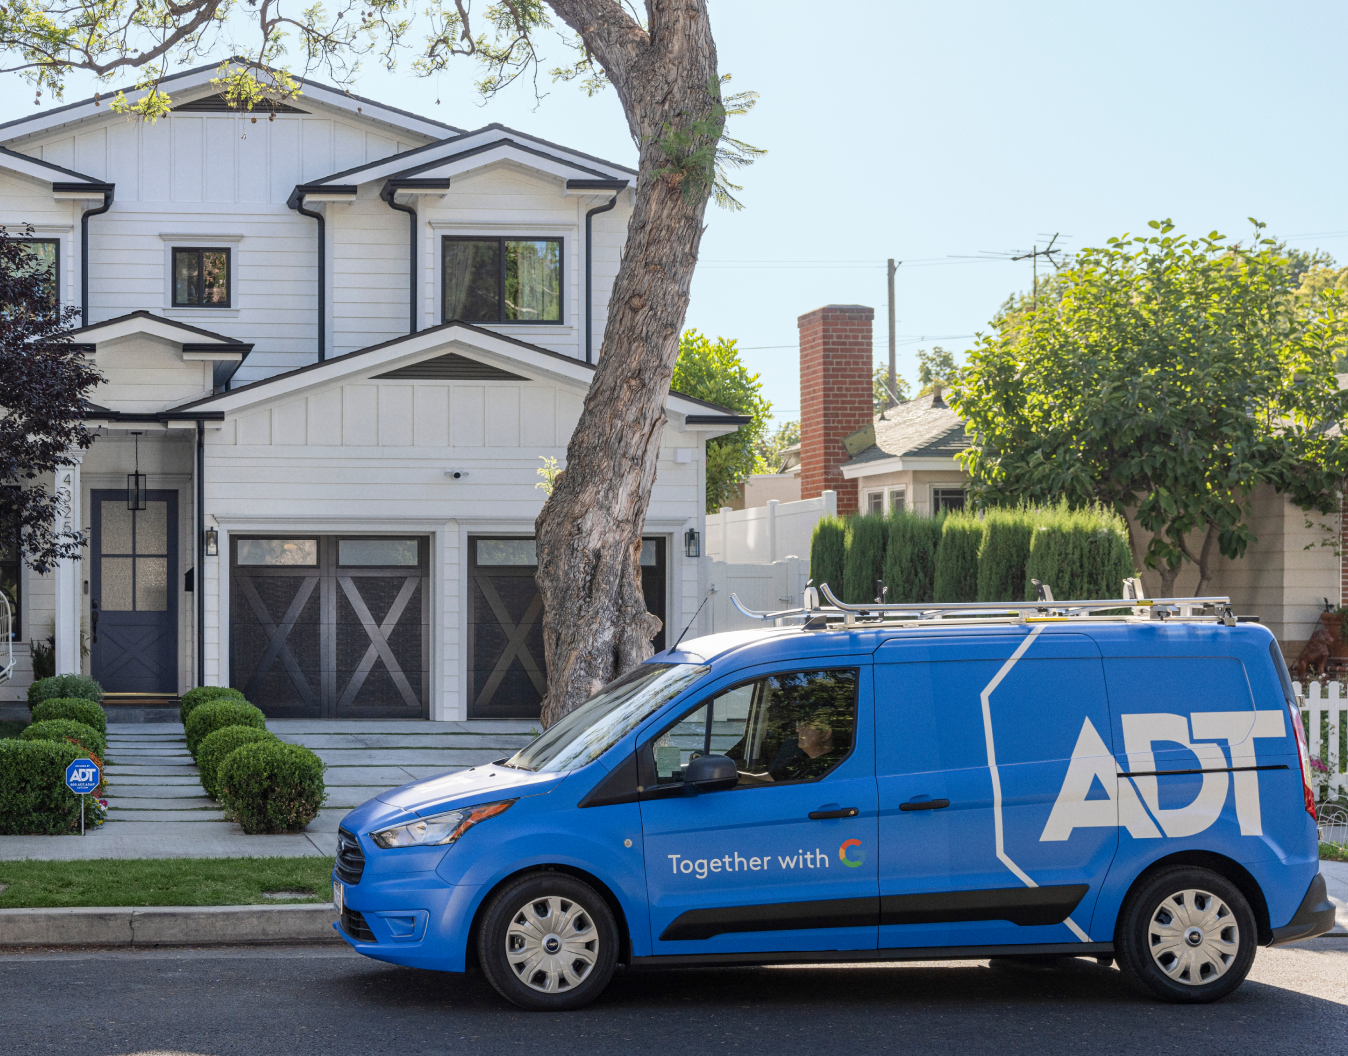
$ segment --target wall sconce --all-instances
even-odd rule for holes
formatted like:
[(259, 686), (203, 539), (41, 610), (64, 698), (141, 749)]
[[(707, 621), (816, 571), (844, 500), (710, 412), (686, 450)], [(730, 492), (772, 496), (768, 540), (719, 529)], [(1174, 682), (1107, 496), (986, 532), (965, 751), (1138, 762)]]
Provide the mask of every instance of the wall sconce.
[(146, 475), (139, 473), (138, 458), (138, 442), (140, 433), (135, 431), (135, 471), (127, 476), (127, 509), (131, 511), (144, 511), (146, 507)]
[(204, 535), (204, 551), (206, 556), (215, 557), (219, 555), (218, 536), (218, 532), (216, 528), (206, 528)]
[(698, 531), (690, 528), (686, 531), (684, 540), (685, 544), (685, 555), (690, 558), (696, 558), (700, 557), (700, 537)]

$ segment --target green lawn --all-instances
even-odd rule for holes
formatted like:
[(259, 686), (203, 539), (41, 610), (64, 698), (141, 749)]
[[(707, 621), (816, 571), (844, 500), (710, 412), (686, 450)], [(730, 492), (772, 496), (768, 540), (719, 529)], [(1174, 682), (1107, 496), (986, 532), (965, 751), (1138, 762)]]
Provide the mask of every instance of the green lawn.
[(17, 738), (22, 730), (30, 724), (27, 720), (0, 720), (0, 739), (13, 738)]
[[(318, 857), (223, 859), (152, 859), (53, 861), (0, 861), (0, 908), (156, 906), (193, 906), (325, 902), (331, 900), (332, 859)], [(302, 891), (310, 894), (277, 899), (263, 898), (263, 892)]]
[(1321, 860), (1348, 861), (1348, 844), (1342, 844), (1330, 842), (1319, 842), (1319, 856)]

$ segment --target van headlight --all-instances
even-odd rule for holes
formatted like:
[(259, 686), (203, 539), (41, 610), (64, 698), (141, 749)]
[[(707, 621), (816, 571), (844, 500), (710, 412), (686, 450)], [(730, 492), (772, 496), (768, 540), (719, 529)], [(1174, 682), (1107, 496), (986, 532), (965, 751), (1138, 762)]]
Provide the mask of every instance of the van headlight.
[(424, 846), (451, 845), (467, 831), (478, 823), (499, 815), (511, 807), (517, 801), (512, 799), (460, 809), (435, 815), (372, 833), (371, 838), (376, 845), (382, 848), (394, 848)]

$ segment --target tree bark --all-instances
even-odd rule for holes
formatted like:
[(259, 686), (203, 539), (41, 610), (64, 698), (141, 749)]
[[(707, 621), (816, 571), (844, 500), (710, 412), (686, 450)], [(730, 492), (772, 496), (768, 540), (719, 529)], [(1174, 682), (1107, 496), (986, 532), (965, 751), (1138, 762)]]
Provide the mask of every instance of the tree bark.
[(544, 603), (543, 637), (548, 680), (541, 718), (546, 728), (568, 713), (602, 685), (648, 657), (661, 622), (647, 612), (640, 584), (640, 546), (665, 419), (664, 409), (688, 302), (710, 184), (692, 190), (678, 172), (655, 173), (672, 165), (660, 145), (670, 130), (712, 118), (718, 134), (723, 121), (710, 88), (717, 76), (716, 53), (704, 3), (694, 0), (650, 0), (648, 34), (611, 0), (550, 0), (550, 7), (581, 36), (617, 90), (640, 154), (636, 196), (621, 264), (612, 291), (598, 365), (577, 426), (568, 446), (566, 465), (536, 521), (538, 568), (536, 578)]

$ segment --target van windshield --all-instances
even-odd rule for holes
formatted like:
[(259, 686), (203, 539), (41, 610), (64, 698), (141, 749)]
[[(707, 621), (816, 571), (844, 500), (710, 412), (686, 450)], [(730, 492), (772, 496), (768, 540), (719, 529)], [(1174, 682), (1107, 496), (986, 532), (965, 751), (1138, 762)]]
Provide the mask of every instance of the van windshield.
[(505, 762), (507, 766), (539, 772), (564, 772), (577, 769), (596, 759), (666, 703), (710, 671), (710, 667), (688, 664), (641, 664), (602, 688), (587, 701)]

